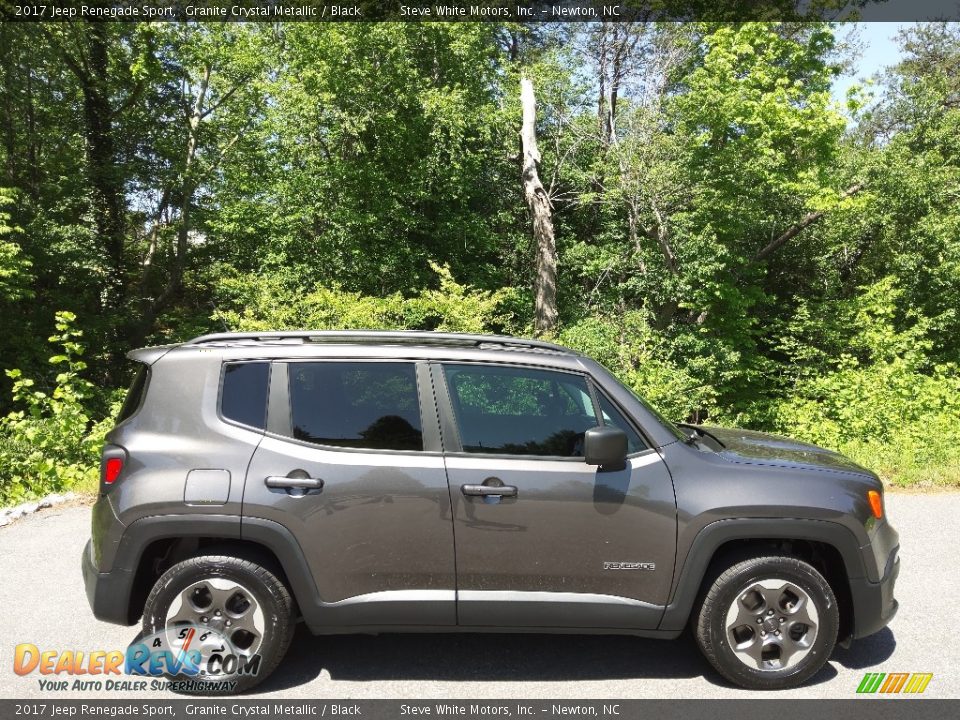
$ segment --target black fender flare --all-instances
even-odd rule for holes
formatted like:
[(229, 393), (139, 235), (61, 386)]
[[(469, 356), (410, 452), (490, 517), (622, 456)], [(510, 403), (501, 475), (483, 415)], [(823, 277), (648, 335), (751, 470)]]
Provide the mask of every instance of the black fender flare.
[(752, 518), (732, 518), (713, 522), (702, 528), (693, 540), (685, 559), (678, 559), (681, 569), (676, 581), (670, 602), (666, 607), (659, 626), (660, 630), (681, 631), (687, 623), (710, 563), (716, 552), (724, 543), (737, 540), (803, 540), (820, 542), (835, 548), (841, 556), (848, 581), (865, 578), (865, 569), (859, 543), (853, 532), (843, 525), (832, 521), (805, 519)]
[(115, 557), (113, 573), (128, 578), (125, 588), (115, 588), (123, 596), (114, 600), (125, 607), (129, 606), (134, 583), (144, 551), (151, 543), (162, 539), (211, 538), (240, 540), (260, 545), (270, 551), (279, 562), (302, 613), (319, 605), (318, 589), (300, 546), (291, 532), (281, 524), (267, 519), (243, 517), (232, 515), (181, 514), (146, 516), (133, 522), (125, 529)]

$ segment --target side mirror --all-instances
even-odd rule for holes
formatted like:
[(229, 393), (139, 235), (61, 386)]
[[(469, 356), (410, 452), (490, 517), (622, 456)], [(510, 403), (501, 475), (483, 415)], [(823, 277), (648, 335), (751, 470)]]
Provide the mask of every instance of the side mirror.
[(628, 440), (626, 434), (620, 429), (610, 426), (598, 426), (586, 430), (584, 439), (585, 453), (585, 460), (588, 465), (598, 465), (604, 470), (623, 470), (626, 466), (626, 459), (628, 447)]

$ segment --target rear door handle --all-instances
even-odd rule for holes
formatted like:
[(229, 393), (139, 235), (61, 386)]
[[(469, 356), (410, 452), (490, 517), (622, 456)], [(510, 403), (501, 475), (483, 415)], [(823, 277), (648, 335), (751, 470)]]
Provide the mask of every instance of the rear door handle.
[(490, 496), (509, 497), (515, 497), (519, 494), (516, 486), (512, 486), (504, 485), (500, 486), (486, 485), (462, 485), (461, 489), (464, 496), (477, 496), (486, 497)]
[(324, 480), (319, 478), (303, 477), (267, 476), (265, 479), (266, 486), (271, 488), (290, 489), (302, 489), (306, 490), (317, 489), (322, 489), (324, 485)]

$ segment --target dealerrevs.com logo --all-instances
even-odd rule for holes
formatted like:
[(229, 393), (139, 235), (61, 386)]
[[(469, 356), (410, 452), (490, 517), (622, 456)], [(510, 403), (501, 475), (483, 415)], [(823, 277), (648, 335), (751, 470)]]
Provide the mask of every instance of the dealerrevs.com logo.
[(933, 673), (867, 673), (856, 690), (858, 694), (920, 694), (925, 691), (933, 677)]
[(230, 691), (236, 686), (236, 677), (258, 675), (262, 657), (255, 653), (245, 653), (231, 645), (228, 639), (211, 629), (182, 624), (138, 639), (124, 650), (95, 650), (91, 651), (42, 649), (31, 643), (20, 643), (15, 647), (13, 669), (16, 674), (22, 676), (40, 675), (37, 679), (42, 691), (97, 691), (122, 692), (151, 690), (194, 691)]

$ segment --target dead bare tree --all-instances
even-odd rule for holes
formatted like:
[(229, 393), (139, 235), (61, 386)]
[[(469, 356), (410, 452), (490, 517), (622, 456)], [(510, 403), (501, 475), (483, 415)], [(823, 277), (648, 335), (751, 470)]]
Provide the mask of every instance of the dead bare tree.
[(528, 78), (521, 77), (521, 90), (522, 122), (521, 127), (522, 169), (521, 177), (524, 195), (532, 221), (533, 235), (537, 250), (537, 267), (534, 282), (535, 306), (535, 330), (538, 335), (552, 332), (556, 328), (558, 317), (556, 295), (557, 273), (557, 260), (551, 201), (540, 179), (538, 169), (541, 159), (536, 136), (536, 100), (532, 81)]

